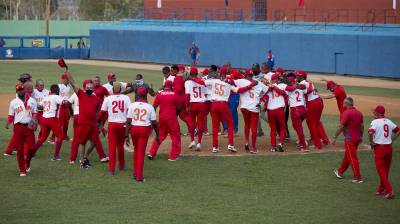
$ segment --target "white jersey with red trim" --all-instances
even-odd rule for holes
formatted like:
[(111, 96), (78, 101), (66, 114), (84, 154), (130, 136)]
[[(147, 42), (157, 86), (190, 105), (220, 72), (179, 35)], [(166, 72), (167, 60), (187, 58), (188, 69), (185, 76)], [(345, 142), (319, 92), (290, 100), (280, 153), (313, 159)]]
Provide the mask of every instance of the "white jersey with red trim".
[(75, 115), (79, 115), (79, 101), (77, 96), (75, 92), (68, 100), (68, 102), (72, 104), (73, 106), (73, 114)]
[(312, 90), (311, 92), (307, 94), (307, 101), (312, 101), (318, 98), (319, 98), (319, 96), (315, 90), (315, 88), (313, 84), (305, 80), (304, 80), (299, 83), (305, 85), (306, 89), (306, 93), (307, 91), (308, 90), (310, 85), (312, 85)]
[(10, 102), (8, 115), (10, 116), (14, 116), (14, 124), (18, 123), (27, 124), (31, 121), (33, 112), (34, 113), (36, 113), (37, 108), (37, 104), (35, 100), (31, 97), (28, 99), (26, 108), (23, 101), (17, 97)]
[(206, 87), (207, 86), (211, 88), (211, 101), (223, 101), (228, 102), (230, 95), (231, 90), (235, 92), (236, 92), (238, 88), (227, 83), (219, 79), (207, 79), (209, 80), (205, 80)]
[(305, 106), (305, 96), (304, 98), (305, 91), (300, 89), (296, 89), (292, 91), (285, 91), (287, 92), (289, 105), (291, 107)]
[[(259, 107), (260, 102), (260, 98), (268, 91), (268, 87), (259, 81), (258, 84), (251, 89), (251, 90), (244, 92), (240, 94), (240, 101), (241, 105), (240, 108), (245, 109), (252, 112), (256, 112), (256, 113), (260, 112), (260, 105)], [(237, 79), (239, 80), (234, 80), (235, 85), (239, 88), (245, 87), (250, 85), (253, 82), (246, 79)]]
[(104, 99), (101, 109), (102, 111), (106, 111), (108, 114), (108, 122), (119, 123), (125, 123), (127, 119), (128, 108), (131, 102), (129, 97), (125, 95), (117, 94), (118, 95), (113, 94), (115, 95), (111, 95)]
[(399, 131), (399, 127), (390, 120), (387, 118), (377, 118), (372, 121), (369, 129), (368, 130), (369, 133), (373, 135), (373, 142), (376, 144), (391, 144), (392, 142), (392, 136), (393, 132), (396, 133)]
[(266, 73), (261, 73), (264, 74), (263, 76), (264, 79), (268, 80), (268, 82), (271, 82), (272, 74), (273, 76), (274, 72), (269, 72), (265, 74)]
[[(103, 87), (105, 87), (111, 96), (113, 93), (113, 86), (109, 83), (105, 83), (107, 84), (103, 84)], [(127, 85), (128, 84), (124, 82), (120, 82), (122, 89), (126, 89)]]
[(150, 126), (152, 121), (156, 121), (156, 114), (154, 108), (151, 104), (144, 102), (133, 102), (135, 103), (131, 103), (128, 109), (127, 119), (128, 118), (132, 120), (131, 124), (135, 126)]
[[(286, 106), (284, 96), (280, 95), (274, 90), (270, 91), (268, 91), (268, 101), (267, 108), (268, 110), (272, 110), (284, 107)], [(278, 84), (274, 84), (272, 85), (284, 91), (287, 85), (282, 83)]]
[(164, 85), (167, 80), (168, 80), (172, 82), (174, 82), (175, 76), (169, 75), (166, 79), (164, 76), (163, 83)]
[(71, 95), (71, 93), (70, 86), (68, 85), (62, 84), (58, 84), (59, 88), (59, 94), (63, 99), (64, 100), (68, 100)]
[(61, 96), (57, 95), (48, 95), (43, 101), (43, 117), (46, 118), (57, 118), (59, 117), (59, 113), (60, 105), (62, 104), (63, 100), (63, 99)]
[[(206, 97), (206, 101), (211, 101), (211, 93), (212, 89), (211, 91), (211, 86), (207, 86), (205, 87), (206, 91), (206, 95), (205, 93)], [(208, 74), (207, 76), (203, 76), (202, 78), (204, 81), (208, 79)]]
[(48, 91), (50, 90), (44, 89), (41, 91), (40, 91), (36, 89), (34, 89), (33, 92), (32, 96), (30, 97), (32, 97), (36, 100), (37, 104), (37, 105), (41, 105), (41, 106), (43, 105), (42, 102), (44, 98), (48, 96), (50, 92)]
[(205, 86), (203, 85), (201, 85), (191, 80), (187, 80), (186, 82), (185, 80), (185, 93), (190, 95), (190, 102), (203, 102), (207, 101), (206, 95), (207, 91)]

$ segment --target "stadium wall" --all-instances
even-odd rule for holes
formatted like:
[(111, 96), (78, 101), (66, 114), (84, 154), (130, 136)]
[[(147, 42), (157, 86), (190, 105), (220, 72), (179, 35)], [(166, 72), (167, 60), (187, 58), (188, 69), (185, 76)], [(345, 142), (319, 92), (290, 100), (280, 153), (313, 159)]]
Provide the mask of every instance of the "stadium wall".
[[(118, 25), (95, 25), (90, 29), (91, 47), (91, 58), (98, 59), (166, 63), (180, 63), (189, 64), (190, 60), (187, 50), (194, 40), (201, 49), (200, 65), (222, 64), (226, 60), (230, 61), (234, 66), (244, 68), (249, 67), (253, 62), (265, 62), (268, 48), (272, 50), (276, 57), (276, 64), (290, 70), (300, 69), (315, 72), (400, 78), (400, 64), (398, 60), (400, 56), (400, 32), (396, 31), (387, 32), (383, 31), (365, 32), (335, 29), (331, 30), (311, 30), (303, 28), (295, 28), (280, 30), (266, 29), (268, 23), (254, 23), (264, 29), (254, 27), (246, 28), (250, 23), (229, 23), (209, 22), (205, 25), (194, 21), (185, 23), (161, 21), (123, 21)], [(387, 28), (397, 30), (399, 26), (388, 26)]]

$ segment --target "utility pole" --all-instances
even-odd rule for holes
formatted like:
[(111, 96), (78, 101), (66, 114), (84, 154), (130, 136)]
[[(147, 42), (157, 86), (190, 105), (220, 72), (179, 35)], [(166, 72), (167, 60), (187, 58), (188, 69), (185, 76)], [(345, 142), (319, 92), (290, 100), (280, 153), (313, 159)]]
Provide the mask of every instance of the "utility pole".
[(52, 0), (45, 0), (45, 7), (46, 23), (46, 35), (49, 36), (49, 27), (50, 11), (50, 1)]

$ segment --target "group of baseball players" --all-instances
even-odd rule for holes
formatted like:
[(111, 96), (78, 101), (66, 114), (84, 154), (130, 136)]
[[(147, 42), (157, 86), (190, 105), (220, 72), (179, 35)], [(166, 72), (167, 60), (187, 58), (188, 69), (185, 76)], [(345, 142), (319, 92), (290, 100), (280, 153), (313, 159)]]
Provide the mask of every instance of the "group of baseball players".
[[(162, 70), (164, 80), (159, 92), (154, 91), (153, 86), (145, 82), (142, 75), (138, 74), (132, 83), (118, 82), (114, 73), (107, 74), (108, 83), (101, 85), (100, 77), (96, 76), (91, 80), (85, 80), (80, 87), (69, 72), (61, 73), (61, 84), (51, 85), (49, 91), (45, 89), (43, 80), (37, 80), (34, 88), (30, 75), (26, 73), (22, 74), (16, 87), (16, 98), (11, 101), (6, 126), (14, 125), (12, 138), (3, 155), (12, 155), (15, 148), (21, 177), (31, 170), (31, 160), (52, 132), (49, 142), (55, 145), (52, 161), (61, 160), (60, 151), (64, 140), (71, 141), (67, 134), (70, 116), (73, 116), (73, 136), (71, 144), (69, 163), (74, 164), (80, 151), (80, 168), (90, 168), (91, 164), (88, 158), (91, 152), (95, 147), (101, 162), (109, 162), (109, 175), (115, 175), (116, 160), (120, 171), (125, 170), (124, 145), (133, 145), (133, 176), (136, 181), (144, 181), (143, 168), (147, 144), (152, 132), (156, 133), (147, 156), (151, 161), (155, 158), (160, 145), (169, 134), (172, 141), (168, 161), (177, 161), (181, 153), (181, 130), (178, 117), (186, 124), (191, 142), (188, 148), (198, 151), (202, 150), (202, 136), (208, 134), (208, 116), (211, 115), (212, 131), (212, 153), (218, 153), (221, 149), (218, 142), (219, 135), (227, 132), (228, 138), (227, 150), (233, 153), (237, 152), (234, 143), (234, 135), (238, 128), (234, 115), (236, 108), (230, 106), (234, 95), (238, 93), (240, 100), (240, 108), (244, 121), (245, 150), (253, 155), (258, 152), (256, 141), (261, 131), (261, 120), (267, 121), (270, 128), (271, 152), (281, 152), (285, 151), (284, 142), (289, 136), (287, 123), (289, 116), (297, 137), (297, 149), (302, 152), (309, 152), (311, 144), (317, 149), (330, 144), (335, 144), (336, 139), (343, 131), (345, 147), (345, 154), (340, 168), (333, 170), (337, 178), (343, 178), (343, 174), (351, 164), (354, 174), (353, 183), (362, 183), (357, 156), (357, 149), (363, 134), (363, 115), (354, 106), (353, 98), (347, 96), (344, 88), (333, 81), (325, 80), (327, 87), (333, 94), (320, 95), (312, 82), (307, 79), (307, 72), (300, 70), (286, 73), (281, 67), (271, 71), (267, 63), (253, 65), (251, 69), (241, 70), (231, 68), (229, 62), (220, 67), (213, 65), (201, 72), (196, 67), (186, 68), (182, 65), (165, 66)], [(377, 106), (373, 111), (375, 117), (368, 131), (371, 146), (374, 150), (377, 171), (381, 181), (376, 193), (387, 198), (393, 198), (393, 192), (388, 178), (392, 155), (392, 140), (400, 134), (400, 128), (384, 116), (386, 109), (382, 106)], [(331, 142), (328, 138), (321, 120), (324, 99), (336, 98), (340, 116), (340, 125)], [(105, 153), (100, 138), (101, 133), (108, 136), (108, 158)], [(310, 131), (310, 140), (306, 140), (303, 129), (304, 119)], [(151, 105), (147, 99), (148, 94), (155, 98)], [(134, 103), (126, 94), (134, 92)], [(36, 140), (35, 131), (39, 125), (41, 130)], [(107, 131), (103, 128), (108, 121)], [(156, 111), (159, 107), (158, 122)]]

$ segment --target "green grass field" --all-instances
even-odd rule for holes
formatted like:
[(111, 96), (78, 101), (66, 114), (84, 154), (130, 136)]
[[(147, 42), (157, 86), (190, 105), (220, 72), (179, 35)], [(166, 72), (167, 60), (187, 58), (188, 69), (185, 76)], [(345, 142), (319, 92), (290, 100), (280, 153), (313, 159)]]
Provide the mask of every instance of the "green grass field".
[[(54, 147), (46, 144), (39, 150), (37, 157), (32, 163), (32, 172), (25, 178), (19, 178), (16, 157), (0, 157), (0, 188), (3, 192), (0, 208), (0, 223), (189, 223), (364, 223), (400, 223), (400, 199), (384, 200), (373, 195), (378, 181), (371, 151), (360, 152), (359, 157), (362, 175), (365, 179), (365, 183), (357, 185), (351, 183), (351, 169), (347, 172), (344, 180), (337, 180), (331, 171), (340, 164), (342, 153), (329, 153), (281, 156), (202, 157), (184, 157), (179, 161), (171, 163), (164, 154), (155, 160), (145, 162), (146, 183), (137, 183), (131, 179), (131, 153), (126, 153), (127, 171), (119, 172), (113, 178), (107, 175), (107, 164), (100, 164), (93, 154), (94, 168), (82, 171), (77, 165), (68, 165), (69, 142), (62, 147), (63, 161), (55, 162), (49, 161)], [(22, 62), (10, 63), (0, 62), (0, 93), (14, 93), (13, 87), (20, 72), (29, 71), (35, 77), (42, 77), (48, 85), (58, 81), (60, 70), (54, 63), (28, 63)], [(160, 72), (115, 68), (72, 65), (71, 72), (79, 81), (97, 74), (103, 75), (109, 71), (115, 72), (121, 80), (133, 79), (134, 75), (139, 72), (145, 74), (145, 78), (157, 86), (161, 83)], [(396, 141), (391, 177), (395, 193), (400, 194), (400, 156), (398, 152), (400, 142)], [(330, 137), (337, 125), (338, 116), (322, 116), (327, 131)], [(392, 90), (351, 87), (347, 91), (358, 91), (360, 95), (368, 95), (361, 93), (373, 91), (383, 96)], [(6, 147), (12, 131), (1, 128), (0, 133), (0, 143), (1, 149)], [(366, 128), (372, 118), (366, 117)], [(400, 117), (392, 120), (400, 125)], [(4, 124), (5, 120), (0, 118), (0, 124)]]

